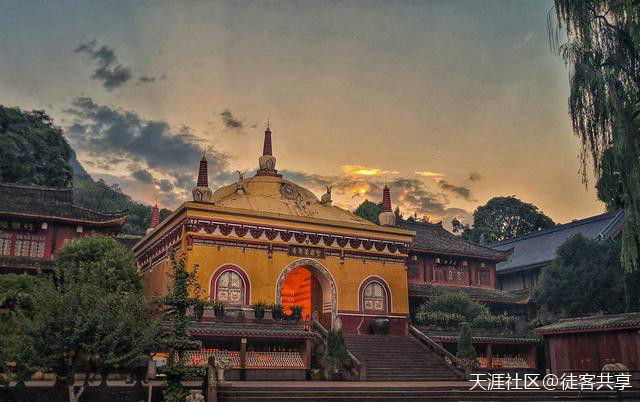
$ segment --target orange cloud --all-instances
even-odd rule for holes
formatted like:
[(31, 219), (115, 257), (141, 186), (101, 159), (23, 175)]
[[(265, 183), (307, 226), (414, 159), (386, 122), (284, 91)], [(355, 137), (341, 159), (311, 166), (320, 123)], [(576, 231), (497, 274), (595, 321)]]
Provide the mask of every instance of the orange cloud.
[(368, 176), (372, 177), (376, 176), (380, 176), (384, 174), (395, 174), (399, 172), (388, 171), (373, 167), (368, 167), (357, 165), (342, 165), (341, 167), (343, 172), (348, 175), (363, 176)]
[(444, 176), (444, 174), (435, 172), (427, 171), (415, 171), (414, 173), (417, 175), (424, 177), (439, 178)]

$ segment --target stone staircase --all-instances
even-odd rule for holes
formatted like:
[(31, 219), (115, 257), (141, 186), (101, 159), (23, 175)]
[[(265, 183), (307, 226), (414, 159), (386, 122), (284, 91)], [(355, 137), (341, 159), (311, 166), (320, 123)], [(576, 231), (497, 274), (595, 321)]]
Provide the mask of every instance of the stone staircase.
[(352, 335), (346, 335), (347, 348), (366, 366), (366, 381), (429, 381), (458, 380), (463, 379), (464, 375), (447, 364), (442, 357), (431, 351), (420, 343), (414, 336)]

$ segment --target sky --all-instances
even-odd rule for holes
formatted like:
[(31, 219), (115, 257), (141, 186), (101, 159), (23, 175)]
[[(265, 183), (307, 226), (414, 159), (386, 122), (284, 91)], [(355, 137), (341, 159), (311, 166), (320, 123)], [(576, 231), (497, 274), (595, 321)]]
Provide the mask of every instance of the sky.
[(62, 128), (84, 167), (94, 177), (118, 185), (135, 199), (173, 209), (190, 198), (203, 148), (209, 161), (211, 188), (237, 181), (236, 170), (254, 172), (261, 152), (265, 119), (272, 123), (274, 156), (283, 176), (320, 194), (332, 184), (334, 204), (352, 210), (365, 199), (380, 201), (385, 182), (391, 187), (393, 204), (405, 212), (448, 224), (454, 217), (469, 223), (473, 210), (493, 197), (514, 195), (534, 204), (555, 221), (563, 223), (603, 212), (605, 207), (596, 198), (593, 179), (585, 186), (579, 173), (579, 140), (573, 136), (567, 110), (568, 70), (548, 46), (547, 19), (552, 0), (456, 1), (153, 1), (34, 1), (4, 0), (0, 17), (0, 105), (47, 111)]

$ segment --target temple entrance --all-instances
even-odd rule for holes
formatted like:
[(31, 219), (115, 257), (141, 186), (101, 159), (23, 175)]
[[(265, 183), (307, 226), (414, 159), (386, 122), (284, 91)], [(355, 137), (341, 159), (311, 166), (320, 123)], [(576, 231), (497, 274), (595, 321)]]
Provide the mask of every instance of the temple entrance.
[(282, 304), (289, 315), (291, 306), (298, 305), (303, 307), (302, 318), (306, 320), (312, 319), (313, 313), (317, 311), (320, 322), (327, 328), (331, 328), (336, 311), (337, 299), (337, 290), (332, 277), (323, 265), (314, 260), (308, 259), (301, 259), (287, 266), (281, 273), (276, 285), (276, 302)]

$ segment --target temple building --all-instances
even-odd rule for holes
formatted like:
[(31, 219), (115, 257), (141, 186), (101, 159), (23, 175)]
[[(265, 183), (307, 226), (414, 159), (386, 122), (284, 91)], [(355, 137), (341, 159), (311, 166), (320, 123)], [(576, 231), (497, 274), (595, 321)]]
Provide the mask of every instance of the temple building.
[(579, 220), (575, 220), (566, 224), (561, 224), (545, 229), (518, 236), (489, 245), (493, 249), (499, 251), (511, 250), (513, 251), (507, 260), (499, 262), (496, 267), (497, 279), (497, 288), (506, 291), (516, 291), (523, 294), (530, 294), (541, 279), (543, 268), (555, 260), (557, 250), (567, 239), (578, 234), (590, 239), (616, 239), (620, 236), (624, 220), (624, 211), (620, 210), (606, 213)]
[[(414, 232), (399, 227), (376, 225), (332, 204), (330, 186), (320, 199), (310, 191), (284, 178), (276, 169), (276, 159), (273, 155), (271, 131), (268, 125), (264, 135), (264, 144), (257, 173), (247, 179), (241, 171), (236, 182), (213, 190), (209, 188), (207, 159), (202, 157), (192, 201), (184, 203), (136, 244), (133, 249), (147, 294), (165, 293), (170, 285), (170, 262), (168, 256), (172, 250), (185, 259), (188, 269), (197, 269), (198, 281), (207, 299), (223, 302), (228, 310), (247, 312), (249, 306), (259, 301), (283, 305), (288, 311), (293, 305), (302, 307), (302, 322), (315, 316), (327, 330), (340, 325), (345, 334), (370, 334), (375, 330), (374, 320), (390, 334), (407, 335), (408, 311), (406, 261)], [(303, 326), (266, 325), (262, 323), (241, 325), (243, 312), (235, 320), (224, 325), (205, 319), (193, 327), (192, 334), (203, 340), (205, 350), (223, 351), (239, 358), (237, 366), (250, 378), (258, 378), (251, 369), (265, 368), (255, 359), (249, 364), (250, 352), (276, 353), (272, 359), (285, 359), (277, 363), (264, 363), (272, 360), (264, 357), (262, 365), (273, 364), (282, 368), (309, 368), (309, 334)], [(285, 358), (283, 349), (301, 358)], [(283, 371), (290, 378), (298, 378), (289, 371)], [(275, 345), (276, 351), (270, 350), (268, 345)]]
[[(512, 249), (496, 250), (466, 241), (448, 231), (439, 223), (399, 220), (394, 223), (396, 227), (416, 232), (407, 260), (408, 294), (411, 312), (415, 313), (422, 304), (431, 298), (447, 292), (458, 291), (465, 293), (473, 300), (486, 304), (494, 314), (509, 314), (519, 318), (515, 324), (508, 328), (482, 329), (474, 328), (472, 340), (478, 354), (481, 367), (489, 369), (537, 369), (537, 356), (541, 352), (538, 339), (526, 333), (525, 324), (528, 313), (528, 296), (515, 292), (507, 292), (496, 289), (496, 264), (506, 261), (510, 256)], [(459, 327), (417, 326), (421, 332), (454, 353), (458, 341)], [(391, 212), (391, 206), (386, 204), (390, 198), (387, 194), (389, 190), (385, 188), (383, 196), (384, 209)]]
[(126, 212), (110, 213), (91, 210), (73, 204), (73, 191), (69, 188), (52, 188), (0, 183), (0, 273), (9, 273), (32, 272), (37, 269), (52, 270), (56, 252), (69, 240), (84, 236), (99, 235), (117, 235), (126, 219)]

